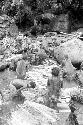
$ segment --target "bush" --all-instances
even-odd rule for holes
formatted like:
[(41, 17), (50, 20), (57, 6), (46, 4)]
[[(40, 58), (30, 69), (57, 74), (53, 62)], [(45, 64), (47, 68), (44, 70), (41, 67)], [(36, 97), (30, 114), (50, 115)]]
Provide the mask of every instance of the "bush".
[(15, 16), (15, 22), (19, 29), (20, 28), (25, 29), (29, 28), (34, 25), (34, 18), (32, 12), (28, 9), (26, 9), (24, 5), (19, 5), (17, 14)]
[[(83, 4), (82, 0), (23, 0), (23, 3), (21, 3), (17, 4), (17, 0), (14, 6), (12, 3), (12, 0), (2, 0), (5, 1), (4, 4), (4, 5), (3, 9), (4, 13), (11, 17), (13, 17), (15, 20), (16, 26), (17, 24), (18, 28), (22, 29), (23, 31), (28, 29), (29, 31), (31, 27), (34, 26), (34, 20), (40, 15), (41, 18), (42, 14), (49, 13), (56, 15), (58, 15), (62, 13), (67, 13), (71, 12), (70, 13), (71, 20), (75, 20), (78, 19), (79, 21), (81, 17), (82, 19), (83, 10), (82, 8)], [(38, 19), (37, 27), (32, 28), (32, 33), (35, 34), (40, 33), (38, 34), (43, 34), (47, 32), (51, 31), (52, 28), (49, 27), (49, 20), (45, 19), (45, 18), (43, 19)], [(40, 28), (39, 29), (39, 24), (42, 24)], [(74, 23), (70, 24), (73, 26)], [(46, 20), (46, 22), (48, 21), (48, 23), (45, 23)], [(50, 20), (51, 22), (53, 21), (51, 20)], [(40, 29), (41, 27), (41, 31)]]
[(11, 7), (11, 2), (12, 1), (8, 0), (4, 3), (3, 9), (2, 9), (5, 14), (9, 16), (14, 17), (16, 15), (17, 11), (17, 6), (16, 5), (12, 6)]
[(9, 16), (14, 18), (15, 22), (18, 27), (18, 28), (25, 29), (29, 28), (34, 25), (34, 20), (33, 15), (29, 7), (27, 7), (22, 3), (18, 4), (14, 4), (13, 7), (11, 3), (13, 3), (9, 0), (7, 0), (4, 5), (3, 10), (4, 13)]

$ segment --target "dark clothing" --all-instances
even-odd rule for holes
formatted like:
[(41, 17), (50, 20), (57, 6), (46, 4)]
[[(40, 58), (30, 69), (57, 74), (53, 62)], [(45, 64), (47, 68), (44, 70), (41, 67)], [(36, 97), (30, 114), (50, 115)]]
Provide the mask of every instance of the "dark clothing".
[(62, 85), (60, 84), (62, 84), (59, 78), (57, 77), (55, 77), (51, 76), (53, 77), (49, 78), (47, 83), (48, 93), (49, 97), (53, 95), (55, 95), (55, 97), (59, 98), (60, 90)]
[(66, 124), (64, 125), (79, 125), (78, 120), (77, 122), (77, 118), (75, 114), (71, 112), (69, 115), (68, 119), (66, 120)]
[(48, 78), (47, 85), (47, 106), (51, 108), (56, 109), (58, 111), (57, 103), (60, 95), (60, 91), (63, 85), (63, 81), (62, 74), (59, 74), (58, 72), (58, 76), (56, 76), (52, 75), (52, 76)]

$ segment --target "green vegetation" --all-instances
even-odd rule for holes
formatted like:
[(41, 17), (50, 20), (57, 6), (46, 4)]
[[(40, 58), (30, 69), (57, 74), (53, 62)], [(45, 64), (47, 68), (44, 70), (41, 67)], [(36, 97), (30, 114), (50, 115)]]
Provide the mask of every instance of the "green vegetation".
[(19, 29), (23, 30), (21, 31), (26, 31), (26, 30), (30, 31), (32, 35), (43, 34), (47, 32), (52, 30), (50, 23), (52, 23), (52, 17), (49, 21), (49, 16), (43, 17), (42, 14), (49, 13), (55, 15), (53, 16), (57, 15), (64, 14), (62, 13), (66, 14), (68, 13), (71, 20), (71, 24), (70, 25), (74, 24), (72, 23), (78, 23), (81, 19), (82, 21), (83, 4), (82, 0), (23, 0), (23, 2), (14, 2), (17, 0), (5, 0), (1, 1), (2, 14), (3, 13), (4, 13), (9, 16), (14, 18), (15, 22)]

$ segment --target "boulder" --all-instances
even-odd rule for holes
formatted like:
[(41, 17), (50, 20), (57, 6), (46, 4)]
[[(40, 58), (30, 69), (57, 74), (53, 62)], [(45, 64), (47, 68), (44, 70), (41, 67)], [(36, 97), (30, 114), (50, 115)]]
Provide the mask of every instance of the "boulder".
[(43, 60), (44, 62), (47, 57), (48, 59), (48, 56), (45, 51), (44, 49), (40, 49), (36, 54), (36, 63), (38, 64), (42, 64), (43, 62)]
[(27, 86), (29, 83), (29, 81), (20, 79), (15, 79), (9, 83), (17, 88), (15, 89), (20, 89), (22, 87), (27, 87)]
[(9, 68), (9, 66), (10, 64), (6, 62), (1, 61), (0, 64), (0, 72), (4, 71), (5, 69)]
[(4, 60), (6, 62), (11, 62), (13, 60), (16, 62), (22, 59), (23, 57), (23, 55), (21, 54), (12, 54), (12, 56)]
[(37, 124), (44, 125), (51, 125), (49, 124), (53, 125), (57, 125), (57, 122), (58, 118), (56, 114), (56, 111), (49, 108), (41, 104), (40, 104), (33, 102), (26, 101), (22, 107), (23, 108), (19, 108), (17, 111), (13, 112), (12, 111), (11, 118), (10, 120), (9, 118), (9, 125), (11, 124), (12, 125), (17, 125), (19, 122), (19, 125), (39, 125)]
[(63, 75), (66, 76), (67, 80), (69, 80), (70, 81), (75, 79), (76, 75), (76, 69), (72, 64), (70, 59), (68, 58), (69, 59), (65, 59), (62, 61), (62, 65), (64, 65), (63, 68)]
[(4, 38), (7, 34), (8, 35), (16, 37), (18, 34), (18, 29), (14, 22), (14, 20), (9, 17), (8, 16), (4, 14), (5, 15), (0, 16), (0, 39)]
[(61, 15), (57, 15), (54, 20), (53, 22), (52, 20), (53, 27), (53, 31), (60, 31), (61, 32), (68, 33), (70, 28), (70, 24), (69, 15), (67, 14), (59, 14)]
[(35, 88), (36, 86), (35, 82), (30, 80), (26, 80), (18, 79), (14, 79), (14, 80), (10, 82), (10, 85), (16, 86), (14, 87), (18, 90), (21, 90), (27, 88)]
[(72, 38), (72, 39), (67, 41), (67, 42), (59, 44), (61, 45), (57, 47), (55, 47), (54, 52), (54, 56), (57, 60), (57, 61), (61, 62), (64, 58), (64, 55), (68, 55), (68, 56), (70, 59), (72, 63), (78, 63), (83, 61), (83, 41), (78, 38)]
[(55, 15), (51, 13), (48, 12), (47, 14), (47, 12), (43, 14), (38, 16), (37, 18), (36, 16), (38, 24), (40, 30), (39, 30), (41, 34), (43, 34), (47, 32), (52, 31), (53, 27), (53, 25), (52, 24), (55, 18)]
[(83, 35), (83, 28), (80, 28), (76, 31), (82, 33)]
[(12, 96), (13, 98), (16, 93), (17, 92), (15, 86), (14, 87), (11, 83), (8, 88), (9, 89), (5, 89), (1, 90), (2, 96), (1, 94), (2, 98), (2, 99), (4, 102), (8, 102), (8, 101), (12, 100)]
[(17, 66), (16, 71), (18, 80), (19, 79), (24, 79), (26, 75), (26, 64), (24, 60), (21, 60), (17, 62)]
[(9, 31), (10, 36), (13, 37), (17, 37), (19, 32), (18, 33), (18, 28), (15, 23), (11, 23), (13, 24), (10, 24)]

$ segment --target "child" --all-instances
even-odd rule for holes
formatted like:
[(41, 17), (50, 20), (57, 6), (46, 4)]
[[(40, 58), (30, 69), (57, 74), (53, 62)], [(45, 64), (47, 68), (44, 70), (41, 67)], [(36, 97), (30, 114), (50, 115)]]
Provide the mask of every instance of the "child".
[[(56, 67), (52, 69), (52, 76), (50, 78), (49, 77), (47, 82), (48, 100), (47, 100), (47, 105), (49, 107), (51, 106), (51, 102), (54, 102), (55, 101), (54, 105), (55, 105), (55, 109), (57, 107), (57, 101), (58, 101), (60, 95), (60, 91), (63, 85), (63, 81), (60, 76), (59, 76), (60, 70), (58, 67)], [(53, 104), (52, 104), (53, 105)], [(53, 107), (53, 106), (52, 107)]]

